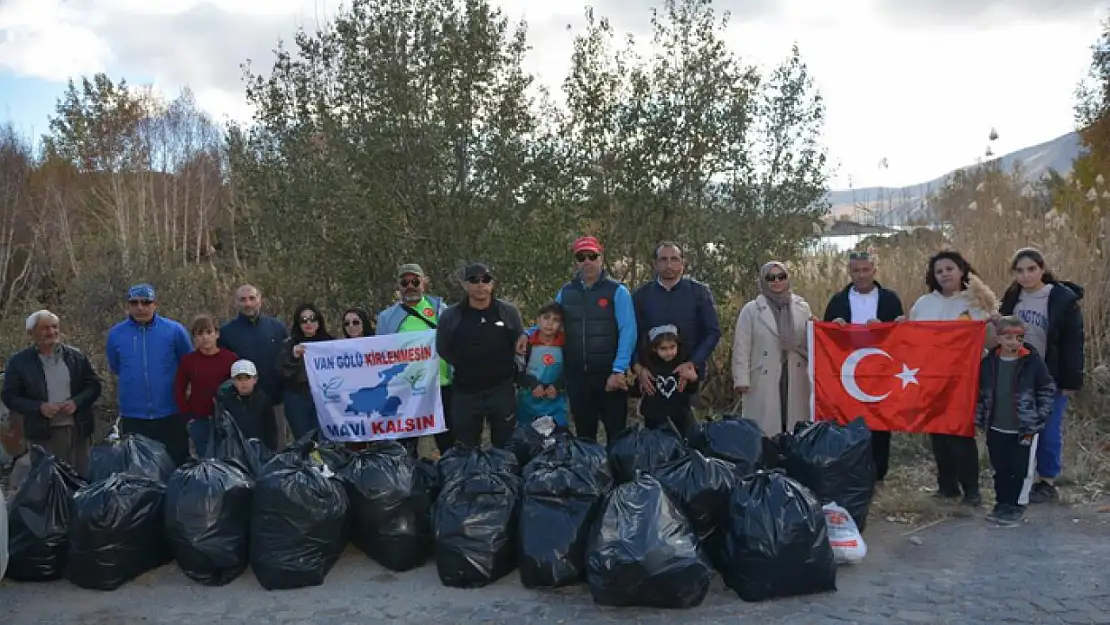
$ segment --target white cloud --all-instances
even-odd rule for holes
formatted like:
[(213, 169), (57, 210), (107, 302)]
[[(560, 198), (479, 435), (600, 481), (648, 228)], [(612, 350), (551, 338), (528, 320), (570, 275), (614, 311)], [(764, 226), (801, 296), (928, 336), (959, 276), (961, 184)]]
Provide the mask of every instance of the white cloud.
[[(980, 156), (991, 126), (1002, 133), (994, 152), (1003, 153), (1070, 131), (1073, 88), (1085, 72), (1090, 46), (1099, 34), (1098, 7), (1106, 3), (1093, 0), (1019, 0), (1009, 3), (980, 0), (717, 0), (716, 11), (734, 13), (728, 42), (747, 61), (767, 66), (782, 60), (797, 41), (827, 101), (826, 141), (840, 166), (836, 185), (846, 185), (850, 176), (855, 186), (909, 184), (933, 177)], [(299, 25), (311, 29), (336, 14), (339, 0), (0, 0), (0, 72), (57, 80), (104, 70), (115, 76), (150, 77), (162, 91), (171, 93), (188, 84), (200, 104), (219, 118), (245, 119), (250, 114), (243, 95), (241, 64), (250, 58), (256, 71), (268, 69), (278, 39), (288, 40)], [(565, 26), (580, 27), (586, 0), (495, 0), (511, 20), (527, 18), (533, 50), (526, 65), (557, 93), (568, 70), (573, 35)], [(649, 2), (642, 0), (592, 0), (598, 14), (608, 16), (619, 31), (635, 30), (639, 39), (649, 39)], [(877, 167), (885, 157), (890, 169)]]

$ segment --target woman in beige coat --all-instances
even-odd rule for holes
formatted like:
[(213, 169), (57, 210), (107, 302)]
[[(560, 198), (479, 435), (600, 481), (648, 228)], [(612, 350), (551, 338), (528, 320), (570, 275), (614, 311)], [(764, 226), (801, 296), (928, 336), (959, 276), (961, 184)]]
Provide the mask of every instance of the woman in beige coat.
[(732, 370), (734, 389), (742, 396), (743, 416), (759, 423), (767, 436), (792, 430), (796, 422), (809, 420), (811, 383), (808, 376), (807, 324), (811, 316), (810, 307), (804, 299), (792, 293), (789, 275), (783, 262), (773, 261), (761, 267), (759, 283), (760, 295), (743, 307), (736, 323), (733, 341)]

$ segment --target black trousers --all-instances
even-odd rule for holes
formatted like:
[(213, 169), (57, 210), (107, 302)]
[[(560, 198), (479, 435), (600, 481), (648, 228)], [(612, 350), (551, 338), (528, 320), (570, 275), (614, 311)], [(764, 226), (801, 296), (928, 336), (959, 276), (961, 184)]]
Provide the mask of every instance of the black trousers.
[(978, 476), (979, 471), (978, 458), (978, 450), (975, 438), (950, 435), (930, 434), (937, 471), (938, 491), (945, 496), (958, 496), (962, 492), (965, 497), (975, 496), (979, 495)]
[(668, 399), (657, 392), (655, 395), (644, 396), (640, 403), (640, 412), (644, 419), (645, 428), (654, 429), (670, 429), (672, 424), (682, 438), (687, 438), (694, 423), (694, 417), (691, 405), (692, 394), (686, 393), (676, 393)]
[(889, 462), (891, 439), (891, 431), (878, 431), (872, 430), (872, 446), (873, 458), (876, 469), (876, 480), (881, 481), (885, 479), (889, 469)]
[(604, 424), (607, 442), (613, 441), (627, 426), (628, 394), (625, 390), (606, 391), (605, 385), (611, 373), (576, 373), (566, 375), (566, 388), (577, 438), (596, 441), (600, 424)]
[(453, 391), (452, 420), (451, 424), (457, 441), (469, 447), (476, 448), (480, 446), (484, 424), (489, 422), (491, 442), (494, 447), (501, 447), (510, 440), (515, 428), (515, 417), (516, 399), (515, 388), (512, 380), (508, 380), (491, 389), (476, 392), (460, 390), (456, 384)]
[(1035, 455), (1036, 446), (1032, 445), (1021, 445), (1021, 435), (999, 432), (993, 429), (987, 431), (987, 444), (990, 461), (994, 476), (994, 486), (998, 503), (1011, 506), (1020, 506), (1019, 502), (1027, 481), (1031, 482), (1029, 474), (1030, 465)]
[(456, 439), (452, 414), (453, 394), (452, 385), (441, 386), (441, 397), (447, 430), (433, 436), (438, 449), (441, 454), (445, 453), (455, 445)]
[(122, 433), (139, 434), (160, 442), (164, 445), (169, 455), (176, 465), (181, 466), (189, 457), (189, 436), (184, 418), (177, 414), (157, 419), (142, 419), (121, 417), (119, 422)]

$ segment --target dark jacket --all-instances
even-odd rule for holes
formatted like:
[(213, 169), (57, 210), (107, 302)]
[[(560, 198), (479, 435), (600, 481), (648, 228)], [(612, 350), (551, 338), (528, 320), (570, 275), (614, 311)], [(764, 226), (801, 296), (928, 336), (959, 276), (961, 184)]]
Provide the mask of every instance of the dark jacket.
[(638, 344), (641, 353), (648, 342), (648, 333), (653, 327), (669, 324), (676, 325), (682, 344), (691, 346), (687, 358), (694, 363), (701, 379), (705, 377), (705, 364), (720, 340), (721, 330), (713, 296), (708, 286), (685, 275), (672, 289), (667, 290), (656, 279), (642, 285), (632, 294), (636, 312), (639, 337)]
[[(50, 436), (50, 420), (41, 414), (40, 407), (48, 398), (45, 374), (36, 347), (32, 346), (13, 355), (7, 364), (0, 399), (10, 410), (23, 416), (25, 439), (32, 442), (47, 440)], [(79, 349), (60, 343), (56, 347), (70, 372), (70, 398), (78, 407), (73, 419), (81, 436), (88, 437), (94, 432), (95, 424), (92, 407), (102, 393), (102, 383), (88, 359)]]
[(242, 396), (237, 391), (232, 380), (230, 380), (221, 385), (216, 395), (215, 404), (216, 415), (226, 411), (235, 421), (245, 438), (258, 438), (271, 450), (275, 450), (277, 445), (277, 429), (273, 405), (261, 385), (256, 385), (254, 392), (248, 396)]
[(635, 307), (627, 287), (603, 272), (597, 282), (587, 288), (580, 274), (563, 286), (556, 296), (556, 300), (564, 307), (564, 331), (566, 339), (564, 351), (567, 375), (575, 375), (585, 373), (604, 374), (623, 373), (630, 368), (638, 337), (637, 332)]
[[(438, 356), (452, 365), (457, 360), (457, 354), (455, 350), (455, 332), (458, 328), (462, 318), (461, 308), (469, 307), (468, 298), (446, 308), (441, 315), (436, 334), (436, 348)], [(510, 350), (515, 350), (516, 341), (524, 332), (522, 317), (517, 307), (511, 303), (494, 297), (491, 306), (496, 307), (497, 316), (506, 324)]]
[(321, 332), (310, 339), (300, 339), (295, 336), (288, 337), (282, 344), (277, 363), (277, 368), (281, 381), (283, 391), (288, 391), (302, 393), (309, 393), (310, 389), (303, 357), (293, 357), (292, 350), (294, 346), (306, 342), (310, 342), (332, 340), (331, 335)]
[(273, 316), (261, 315), (251, 318), (241, 314), (220, 328), (219, 346), (228, 349), (243, 359), (249, 360), (255, 364), (259, 374), (258, 386), (262, 387), (273, 404), (280, 404), (282, 400), (282, 381), (278, 371), (281, 347), (288, 336), (286, 326)]
[[(863, 323), (869, 320), (853, 320), (849, 296), (853, 285), (850, 284), (833, 296), (828, 303), (823, 318), (826, 323), (839, 318), (849, 323)], [(895, 291), (884, 288), (876, 281), (875, 286), (879, 291), (879, 298), (877, 310), (877, 319), (881, 322), (891, 322), (904, 314), (903, 304)]]
[[(1056, 387), (1044, 363), (1033, 347), (1027, 344), (1022, 351), (1015, 374), (1013, 396), (1021, 434), (1034, 434), (1040, 432), (1051, 417), (1056, 391)], [(989, 429), (993, 417), (994, 397), (1000, 360), (998, 347), (982, 360), (980, 372), (979, 395), (976, 407), (975, 420), (976, 426), (981, 429)]]
[[(1071, 282), (1054, 282), (1048, 298), (1048, 328), (1044, 361), (1059, 390), (1080, 390), (1083, 385), (1085, 331), (1082, 313), (1079, 303), (1084, 294), (1084, 288)], [(998, 311), (1003, 315), (1013, 315), (1021, 292), (1020, 285), (1012, 284), (1004, 294)]]

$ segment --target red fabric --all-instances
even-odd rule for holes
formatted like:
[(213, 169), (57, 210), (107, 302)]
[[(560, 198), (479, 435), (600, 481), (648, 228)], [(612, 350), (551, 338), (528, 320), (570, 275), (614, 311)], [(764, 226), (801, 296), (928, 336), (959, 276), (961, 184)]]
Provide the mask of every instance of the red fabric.
[(590, 236), (582, 236), (575, 241), (572, 247), (572, 252), (577, 253), (583, 251), (601, 253), (603, 249), (597, 238)]
[[(844, 424), (862, 415), (872, 430), (975, 436), (974, 417), (979, 372), (987, 323), (980, 321), (922, 321), (840, 327), (832, 322), (813, 322), (811, 353), (813, 373), (814, 415), (816, 420), (835, 420)], [(855, 385), (851, 382), (853, 362)], [(905, 381), (898, 376), (905, 371)]]
[(205, 355), (198, 351), (191, 352), (182, 357), (179, 363), (174, 387), (176, 403), (181, 414), (202, 418), (211, 418), (214, 408), (215, 396), (220, 385), (229, 379), (232, 364), (238, 360), (238, 355), (223, 348), (213, 355)]

